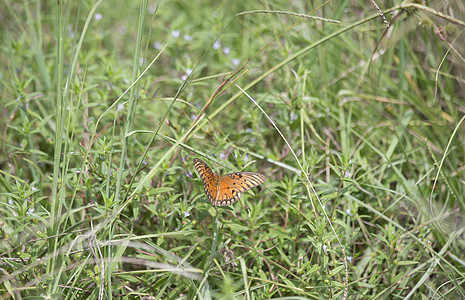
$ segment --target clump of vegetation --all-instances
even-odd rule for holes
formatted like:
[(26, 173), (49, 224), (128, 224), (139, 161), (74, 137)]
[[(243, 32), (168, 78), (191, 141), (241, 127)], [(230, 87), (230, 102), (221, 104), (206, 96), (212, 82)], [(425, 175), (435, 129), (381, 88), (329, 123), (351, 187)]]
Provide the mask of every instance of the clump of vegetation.
[[(2, 102), (0, 171), (0, 297), (89, 298), (240, 298), (255, 299), (297, 296), (304, 298), (464, 298), (465, 120), (463, 31), (465, 6), (456, 0), (443, 7), (409, 1), (395, 7), (391, 2), (269, 2), (163, 2), (145, 1), (107, 2), (101, 1), (53, 1), (7, 2), (2, 4), (0, 93)], [(210, 203), (191, 161), (197, 156), (222, 174), (238, 171), (259, 172), (267, 177), (265, 183), (242, 195), (238, 203), (216, 209)]]

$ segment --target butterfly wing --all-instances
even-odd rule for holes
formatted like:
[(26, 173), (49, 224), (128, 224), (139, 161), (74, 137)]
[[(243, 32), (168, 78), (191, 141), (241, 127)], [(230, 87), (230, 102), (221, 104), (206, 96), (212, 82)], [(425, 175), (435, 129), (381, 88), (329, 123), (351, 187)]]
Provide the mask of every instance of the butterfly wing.
[(219, 176), (213, 173), (210, 167), (204, 162), (198, 158), (194, 158), (193, 163), (195, 168), (199, 174), (203, 182), (205, 192), (209, 201), (214, 205), (215, 201), (217, 195), (218, 187)]
[(225, 206), (230, 205), (238, 201), (241, 195), (252, 188), (261, 184), (265, 182), (266, 177), (262, 174), (251, 172), (237, 172), (224, 175), (219, 178), (217, 194), (212, 204), (215, 206)]
[(242, 194), (254, 187), (264, 183), (266, 177), (262, 174), (251, 172), (239, 172), (227, 174), (220, 177), (212, 172), (211, 168), (204, 162), (196, 157), (193, 162), (195, 168), (199, 174), (203, 182), (205, 192), (209, 200), (213, 206), (227, 206), (237, 202)]

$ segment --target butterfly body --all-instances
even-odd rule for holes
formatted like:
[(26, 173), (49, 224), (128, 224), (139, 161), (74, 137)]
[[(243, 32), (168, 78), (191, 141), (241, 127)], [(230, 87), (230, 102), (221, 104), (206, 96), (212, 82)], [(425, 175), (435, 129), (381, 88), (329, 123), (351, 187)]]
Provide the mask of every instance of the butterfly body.
[(209, 200), (213, 206), (227, 206), (237, 202), (242, 194), (250, 189), (263, 183), (266, 179), (264, 175), (252, 172), (238, 172), (227, 174), (221, 176), (217, 173), (213, 173), (209, 166), (204, 162), (196, 157), (193, 162), (195, 168), (199, 174), (203, 182), (205, 192)]

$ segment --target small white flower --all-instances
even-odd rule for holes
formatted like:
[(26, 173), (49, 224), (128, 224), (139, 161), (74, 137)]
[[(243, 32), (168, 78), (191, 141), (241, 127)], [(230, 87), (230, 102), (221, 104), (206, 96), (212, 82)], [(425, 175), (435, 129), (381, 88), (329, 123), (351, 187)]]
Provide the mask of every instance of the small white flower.
[(290, 120), (293, 121), (297, 119), (298, 118), (297, 114), (296, 114), (293, 112), (291, 112), (290, 116)]
[(70, 25), (68, 25), (68, 36), (70, 37), (74, 37), (74, 33), (75, 34), (72, 26)]
[(345, 173), (344, 177), (347, 178), (349, 178), (351, 175), (350, 171), (348, 169)]
[(217, 50), (218, 49), (221, 47), (221, 42), (222, 41), (218, 40), (213, 44), (213, 49)]
[(96, 13), (94, 17), (95, 20), (98, 21), (102, 19), (103, 17), (103, 15), (99, 13)]
[(327, 246), (325, 243), (323, 246), (323, 250), (326, 255)]
[(36, 191), (38, 189), (36, 187), (32, 186), (31, 189), (32, 191)]
[(232, 64), (235, 66), (238, 66), (240, 62), (241, 61), (237, 58), (233, 58), (232, 60)]
[(127, 28), (124, 26), (119, 26), (117, 29), (118, 33), (121, 34), (126, 34), (127, 32)]
[(353, 257), (352, 256), (348, 256), (347, 259), (351, 264), (353, 260)]
[(8, 202), (11, 206), (13, 203), (14, 203), (12, 199), (10, 198), (9, 197)]
[(230, 53), (230, 48), (226, 47), (223, 48), (223, 53), (227, 55)]
[(29, 108), (29, 103), (26, 103), (25, 106), (28, 111)]
[(162, 47), (161, 43), (157, 41), (153, 43), (153, 47), (158, 50), (160, 50)]
[(31, 214), (34, 212), (34, 208), (32, 207), (31, 206), (28, 210), (28, 213)]
[(219, 154), (219, 158), (222, 160), (226, 158), (226, 156), (224, 152), (222, 152)]
[(190, 216), (190, 212), (188, 211), (184, 211), (184, 217), (186, 217)]
[(192, 69), (188, 68), (186, 70), (186, 74), (182, 75), (182, 76), (181, 78), (184, 82), (188, 77), (193, 71)]
[(346, 212), (349, 216), (353, 216), (351, 210), (348, 208), (347, 207)]
[(185, 35), (184, 36), (184, 40), (188, 41), (192, 41), (192, 36), (191, 36), (187, 34)]
[(172, 30), (172, 32), (171, 33), (174, 38), (178, 38), (180, 35), (180, 31), (178, 30)]
[(139, 61), (139, 66), (141, 66), (147, 61), (143, 58), (140, 58)]

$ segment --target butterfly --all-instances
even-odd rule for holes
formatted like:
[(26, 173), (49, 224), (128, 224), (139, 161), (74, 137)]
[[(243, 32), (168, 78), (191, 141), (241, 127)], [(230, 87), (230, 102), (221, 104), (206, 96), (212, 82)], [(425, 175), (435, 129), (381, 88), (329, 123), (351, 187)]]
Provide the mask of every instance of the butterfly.
[(266, 177), (262, 174), (251, 172), (239, 172), (227, 174), (221, 176), (217, 173), (213, 173), (210, 167), (204, 162), (197, 158), (193, 158), (193, 164), (200, 176), (203, 182), (205, 192), (209, 200), (213, 206), (226, 206), (231, 205), (238, 201), (241, 195), (252, 188), (265, 182)]

